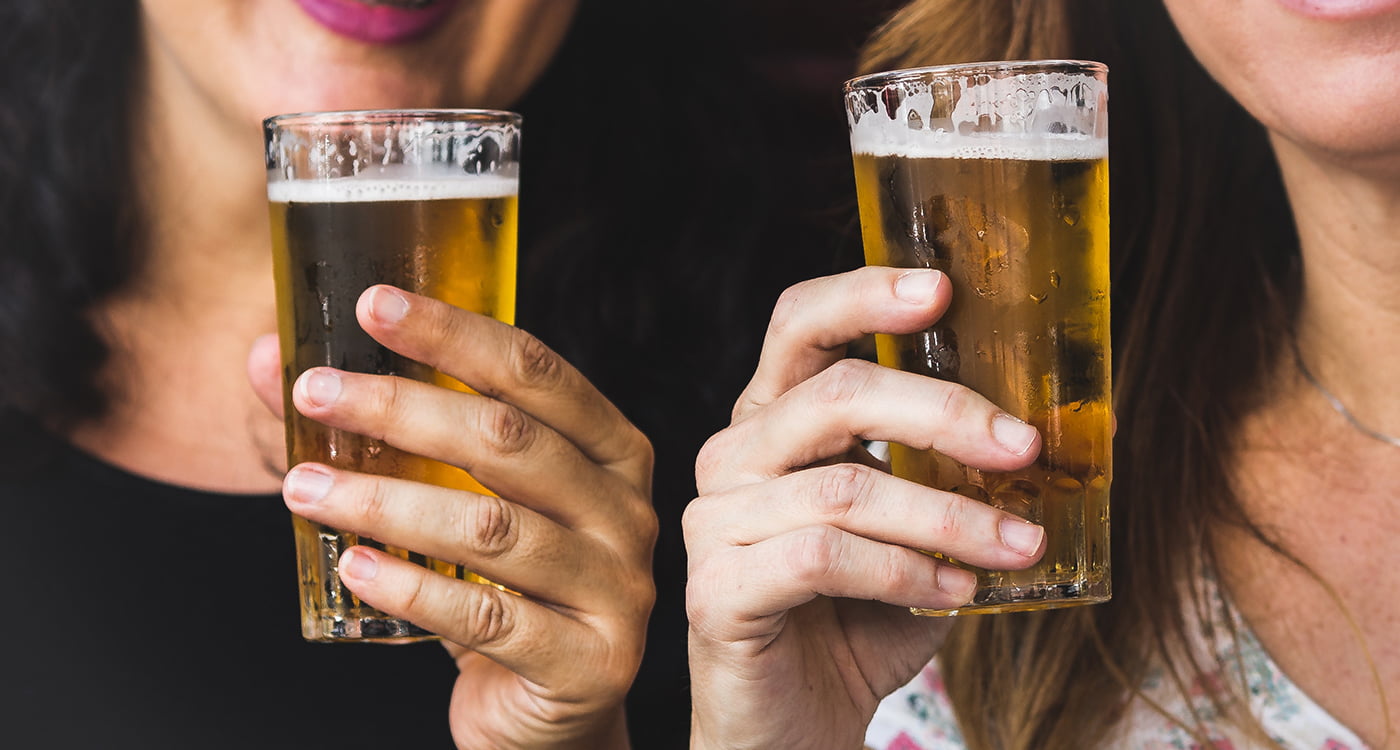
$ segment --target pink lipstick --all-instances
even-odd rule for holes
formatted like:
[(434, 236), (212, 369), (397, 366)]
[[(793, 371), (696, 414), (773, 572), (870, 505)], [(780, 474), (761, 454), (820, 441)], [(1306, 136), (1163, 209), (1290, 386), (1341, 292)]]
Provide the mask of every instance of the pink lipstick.
[(394, 44), (414, 40), (431, 31), (451, 10), (457, 0), (438, 0), (402, 2), (373, 2), (358, 0), (296, 0), (299, 7), (318, 23), (332, 32), (362, 42), (374, 44)]
[(1400, 0), (1280, 0), (1281, 4), (1302, 15), (1322, 20), (1333, 20), (1338, 21), (1366, 19), (1400, 8)]

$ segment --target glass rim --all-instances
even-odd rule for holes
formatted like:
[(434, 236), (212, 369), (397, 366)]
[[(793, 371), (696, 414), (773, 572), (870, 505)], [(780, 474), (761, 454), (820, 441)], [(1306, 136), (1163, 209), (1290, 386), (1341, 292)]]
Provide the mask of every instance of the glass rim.
[(1037, 73), (1050, 72), (1100, 75), (1108, 73), (1107, 65), (1097, 61), (1074, 59), (1032, 59), (971, 62), (898, 69), (870, 73), (847, 80), (842, 87), (844, 93), (881, 88), (897, 83), (926, 80), (942, 77), (983, 73)]
[(484, 124), (503, 124), (520, 126), (524, 117), (518, 113), (510, 110), (457, 108), (411, 108), (407, 109), (367, 109), (293, 112), (269, 116), (262, 121), (265, 129), (286, 129), (302, 126), (342, 126), (394, 124), (399, 122), (432, 123), (480, 122)]

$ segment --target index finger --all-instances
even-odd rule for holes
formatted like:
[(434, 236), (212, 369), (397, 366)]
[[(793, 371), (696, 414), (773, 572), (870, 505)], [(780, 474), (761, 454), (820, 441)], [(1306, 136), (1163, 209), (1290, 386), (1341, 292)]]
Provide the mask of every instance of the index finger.
[(573, 442), (585, 456), (602, 465), (624, 464), (631, 474), (650, 471), (651, 452), (648, 440), (581, 373), (538, 339), (520, 329), (446, 303), (382, 284), (367, 289), (357, 302), (357, 317), (364, 330), (384, 345), (405, 356), (428, 365), (464, 383), (482, 395), (508, 402)]
[(803, 282), (787, 289), (776, 303), (755, 374), (735, 405), (733, 417), (736, 422), (844, 357), (847, 343), (871, 333), (911, 333), (928, 327), (944, 313), (951, 298), (951, 286), (943, 273), (932, 269), (913, 269), (872, 266)]

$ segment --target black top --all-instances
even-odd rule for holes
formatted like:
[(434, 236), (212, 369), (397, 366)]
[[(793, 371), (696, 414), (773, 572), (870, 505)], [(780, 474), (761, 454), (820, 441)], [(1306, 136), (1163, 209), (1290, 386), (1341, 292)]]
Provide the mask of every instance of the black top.
[(218, 495), (165, 485), (127, 473), (69, 449), (31, 476), (0, 484), (0, 746), (18, 748), (298, 748), (452, 748), (446, 713), (456, 667), (439, 643), (396, 646), (307, 644), (300, 636), (293, 542), (289, 513), (278, 496)]

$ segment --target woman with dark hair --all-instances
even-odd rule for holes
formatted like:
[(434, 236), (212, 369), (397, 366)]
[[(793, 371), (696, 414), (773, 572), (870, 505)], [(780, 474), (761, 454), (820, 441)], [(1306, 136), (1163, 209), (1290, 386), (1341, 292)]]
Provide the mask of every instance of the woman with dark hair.
[[(576, 4), (562, 0), (385, 3), (326, 0), (190, 3), (155, 0), (97, 3), (10, 0), (0, 5), (0, 123), (0, 225), (5, 228), (0, 268), (0, 496), (7, 520), (0, 565), (13, 573), (0, 617), (0, 744), (28, 747), (545, 747), (614, 747), (628, 744), (622, 701), (638, 669), (654, 594), (650, 561), (658, 524), (649, 500), (653, 452), (647, 440), (563, 356), (614, 394), (696, 370), (715, 351), (688, 315), (714, 274), (711, 249), (745, 244), (697, 213), (716, 202), (717, 177), (692, 168), (714, 154), (698, 127), (666, 129), (670, 118), (697, 114), (706, 95), (690, 66), (723, 72), (722, 49), (698, 46), (705, 22), (657, 38), (667, 17), (642, 2)], [(285, 111), (454, 106), (519, 108), (526, 116), (521, 268), (522, 329), (539, 330), (563, 358), (519, 330), (379, 287), (368, 298), (407, 300), (409, 313), (396, 325), (368, 323), (386, 346), (471, 354), (486, 398), (439, 391), (427, 407), (405, 410), (385, 401), (386, 379), (343, 375), (343, 397), (316, 417), (359, 431), (396, 435), (431, 427), (462, 436), (436, 454), (498, 476), (503, 503), (465, 493), (428, 505), (413, 490), (389, 490), (372, 516), (364, 477), (295, 469), (283, 480), (282, 422), (249, 389), (244, 361), (264, 400), (281, 401), (274, 346), (254, 338), (275, 329), (260, 118)], [(282, 494), (298, 513), (416, 548), (456, 549), (457, 560), (527, 594), (523, 598), (438, 576), (359, 547), (346, 582), (362, 599), (443, 635), (453, 660), (436, 648), (354, 649), (304, 645), (296, 633), (295, 563)], [(664, 647), (632, 715), (639, 743), (685, 734), (684, 654)], [(628, 399), (652, 427), (667, 402), (680, 440), (715, 428), (694, 426), (707, 394), (677, 389)], [(506, 451), (471, 415), (504, 414), (554, 453)], [(594, 525), (569, 528), (552, 508), (593, 508)], [(685, 280), (673, 289), (651, 289), (662, 269)], [(727, 186), (726, 198), (748, 206), (744, 184)], [(687, 82), (686, 96), (675, 96), (663, 73)], [(657, 70), (613, 76), (642, 59)], [(539, 498), (522, 485), (570, 488)], [(503, 547), (484, 534), (509, 521)], [(690, 477), (688, 458), (662, 484)], [(653, 230), (684, 230), (685, 243)], [(471, 518), (499, 522), (474, 531)]]
[(1113, 94), (1112, 177), (1116, 415), (1112, 602), (1064, 610), (948, 619), (911, 617), (905, 606), (954, 607), (970, 596), (970, 581), (910, 546), (1013, 569), (1028, 566), (1041, 550), (1001, 533), (999, 512), (871, 470), (858, 438), (895, 439), (942, 448), (983, 469), (1015, 468), (1035, 457), (1036, 435), (995, 433), (997, 407), (960, 387), (882, 375), (874, 365), (842, 361), (843, 344), (865, 332), (904, 332), (928, 326), (960, 291), (934, 272), (865, 269), (795, 285), (775, 309), (759, 367), (735, 408), (734, 424), (710, 440), (696, 464), (701, 497), (687, 510), (694, 747), (827, 747), (1019, 749), (1266, 747), (1311, 750), (1389, 746), (1400, 715), (1400, 656), (1391, 645), (1400, 614), (1393, 537), (1400, 528), (1400, 404), (1392, 385), (1400, 368), (1400, 116), (1393, 85), (1400, 77), (1400, 5), (1390, 0), (1122, 3), (1109, 0), (918, 0), (896, 15), (866, 46), (866, 71), (994, 59), (1077, 57), (1108, 62)]

